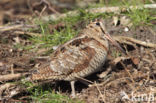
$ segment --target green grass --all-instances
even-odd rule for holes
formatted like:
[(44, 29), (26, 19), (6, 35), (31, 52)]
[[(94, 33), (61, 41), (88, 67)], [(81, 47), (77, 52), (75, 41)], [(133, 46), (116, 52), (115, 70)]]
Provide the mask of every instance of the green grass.
[(149, 26), (153, 24), (149, 23), (151, 22), (149, 21), (156, 20), (156, 17), (152, 17), (151, 15), (151, 11), (147, 9), (143, 9), (139, 10), (139, 9), (134, 8), (132, 9), (125, 14), (130, 17), (131, 21), (133, 24), (133, 26), (138, 26), (142, 25), (140, 26), (148, 25)]
[[(148, 0), (143, 1), (145, 0), (128, 0), (130, 1), (122, 0), (124, 1), (124, 5), (126, 8), (130, 8), (128, 7), (132, 6), (134, 7), (130, 9), (126, 12), (122, 14), (128, 16), (133, 24), (134, 27), (138, 26), (153, 25), (149, 22), (151, 21), (156, 19), (156, 18), (151, 16), (151, 13), (152, 11), (148, 9), (143, 8), (144, 3), (145, 4), (149, 4), (151, 2)], [(143, 9), (139, 9), (135, 7), (140, 6), (138, 7)]]
[[(97, 18), (101, 18), (110, 17), (112, 14), (101, 13), (93, 14), (83, 11), (85, 10), (80, 9), (79, 12), (80, 12), (79, 15), (75, 16), (68, 16), (65, 18), (61, 19), (57, 21), (52, 21), (46, 22), (46, 23), (38, 20), (37, 19), (36, 24), (39, 25), (39, 29), (38, 30), (34, 30), (35, 31), (37, 31), (42, 35), (38, 36), (34, 36), (28, 39), (33, 43), (30, 45), (24, 46), (23, 49), (28, 50), (39, 50), (41, 48), (47, 48), (50, 50), (47, 52), (48, 54), (52, 52), (48, 52), (51, 51), (52, 51), (52, 47), (55, 46), (62, 44), (71, 39), (79, 33), (83, 27), (78, 26), (77, 24), (84, 23), (84, 25), (83, 26), (90, 22), (89, 21), (93, 20)], [(52, 34), (48, 25), (55, 25), (59, 23), (63, 23), (65, 25), (62, 29), (58, 30), (54, 29), (53, 30)], [(18, 45), (17, 43), (16, 48), (22, 48), (22, 47), (19, 43)], [(30, 30), (32, 33), (33, 31), (33, 30)]]
[(84, 102), (76, 99), (72, 99), (67, 96), (63, 95), (59, 93), (56, 93), (50, 89), (48, 90), (44, 90), (41, 88), (35, 88), (35, 90), (33, 92), (32, 97), (31, 95), (32, 101), (36, 103), (36, 102), (39, 103), (82, 103)]
[(119, 51), (115, 50), (113, 50), (111, 54), (112, 56), (112, 57), (116, 58), (121, 56), (121, 53)]
[(104, 6), (102, 7), (107, 6), (119, 6), (120, 7), (121, 6), (134, 5), (148, 4), (152, 3), (151, 2), (150, 0), (99, 0), (99, 2), (98, 3), (89, 5), (89, 8), (96, 7), (100, 7)]
[[(102, 18), (111, 17), (118, 14), (108, 13), (100, 13), (92, 14), (87, 12), (83, 9), (79, 9), (79, 15), (74, 16), (70, 16), (70, 15), (65, 18), (55, 21), (44, 22), (39, 20), (36, 20), (36, 24), (40, 26), (39, 29), (30, 31), (37, 31), (42, 35), (40, 36), (34, 36), (31, 38), (28, 39), (32, 42), (32, 45), (30, 45), (24, 46), (23, 49), (28, 50), (37, 50), (41, 48), (47, 48), (50, 50), (48, 51), (53, 51), (51, 47), (56, 46), (64, 43), (72, 38), (76, 35), (81, 31), (82, 27), (79, 27), (79, 25), (76, 25), (80, 22), (84, 22), (82, 23), (87, 24), (88, 22), (97, 18)], [(126, 15), (130, 17), (131, 21), (132, 22), (134, 26), (143, 25), (150, 25), (150, 21), (156, 18), (152, 17), (150, 14), (149, 10), (145, 9), (139, 10), (134, 8), (123, 14), (121, 15)], [(136, 5), (140, 4), (141, 5), (143, 4), (143, 0), (131, 0), (131, 2), (127, 0), (120, 0), (122, 1), (115, 0), (111, 0), (107, 3), (113, 5), (115, 5), (113, 4), (125, 6)], [(47, 26), (50, 25), (54, 25), (59, 23), (61, 23), (65, 24), (65, 27), (62, 29), (58, 31), (59, 30), (54, 29), (52, 33), (51, 32), (49, 27)], [(107, 0), (100, 0), (98, 4), (96, 5), (104, 5)], [(21, 44), (17, 44), (16, 47), (19, 48), (19, 47), (22, 48)], [(144, 2), (149, 3), (149, 1), (147, 0)], [(47, 52), (50, 53), (52, 52)]]
[(92, 5), (88, 8), (97, 7), (101, 7), (105, 5), (108, 6), (115, 6), (124, 7), (128, 8), (133, 5), (135, 7), (126, 12), (122, 14), (125, 15), (129, 17), (130, 17), (131, 21), (132, 22), (134, 27), (142, 25), (153, 25), (150, 22), (150, 21), (155, 20), (156, 20), (156, 17), (152, 17), (151, 14), (151, 13), (156, 12), (148, 9), (142, 8), (144, 9), (136, 9), (136, 5), (137, 6), (143, 7), (144, 4), (149, 4), (151, 3), (150, 0), (99, 0), (99, 3), (95, 5)]
[(51, 89), (55, 86), (51, 86), (53, 85), (46, 83), (48, 84), (38, 85), (40, 86), (35, 85), (31, 82), (24, 79), (24, 77), (22, 81), (18, 81), (17, 83), (19, 83), (17, 84), (24, 88), (26, 88), (27, 94), (29, 94), (29, 101), (35, 103), (84, 103), (84, 101), (76, 99), (72, 99), (64, 94), (60, 93), (62, 92), (57, 92), (54, 90)]
[[(55, 46), (62, 44), (71, 39), (79, 33), (83, 28), (78, 26), (77, 24), (81, 22), (82, 22), (85, 24), (89, 23), (88, 22), (97, 18), (104, 18), (111, 17), (117, 14), (109, 13), (100, 13), (94, 14), (88, 13), (83, 10), (79, 10), (80, 14), (77, 16), (69, 16), (67, 17), (54, 22), (55, 21), (51, 21), (47, 23), (44, 23), (40, 21), (38, 24), (40, 27), (41, 36), (34, 36), (31, 38), (28, 39), (32, 42), (32, 45), (25, 46), (24, 48), (26, 49), (30, 49), (37, 50), (41, 48), (49, 48), (49, 50), (52, 50), (52, 47)], [(151, 16), (150, 13), (150, 11), (146, 9), (139, 10), (137, 9), (131, 9), (131, 10), (123, 14), (129, 16), (131, 21), (133, 24), (133, 26), (146, 25), (151, 25), (150, 22), (152, 20), (156, 19), (156, 18)], [(58, 31), (59, 30), (54, 29), (52, 34), (50, 33), (48, 25), (54, 25), (60, 23), (60, 22), (65, 24), (65, 27), (62, 29)]]

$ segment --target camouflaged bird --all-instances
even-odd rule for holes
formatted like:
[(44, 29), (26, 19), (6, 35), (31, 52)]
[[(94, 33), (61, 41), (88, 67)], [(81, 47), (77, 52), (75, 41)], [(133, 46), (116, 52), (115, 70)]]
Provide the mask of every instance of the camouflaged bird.
[(106, 60), (107, 54), (109, 49), (109, 45), (108, 40), (109, 40), (116, 46), (121, 50), (123, 51), (123, 50), (110, 36), (106, 30), (103, 23), (103, 19), (99, 21), (91, 22), (78, 36), (67, 42), (57, 48), (55, 52), (54, 51), (50, 57), (51, 62), (44, 65), (42, 65), (37, 71), (37, 73), (32, 74), (31, 80), (61, 80), (70, 81), (72, 90), (72, 96), (75, 96), (75, 89), (74, 84), (80, 76), (82, 78), (87, 76), (97, 71), (99, 71), (104, 64)]

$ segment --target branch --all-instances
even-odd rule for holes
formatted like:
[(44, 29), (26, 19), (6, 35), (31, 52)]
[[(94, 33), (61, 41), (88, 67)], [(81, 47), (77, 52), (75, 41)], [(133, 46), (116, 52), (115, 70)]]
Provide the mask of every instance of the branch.
[(0, 76), (0, 81), (7, 81), (21, 78), (21, 77), (26, 75), (26, 73), (19, 73), (17, 74), (9, 74)]
[(22, 29), (26, 30), (31, 28), (35, 28), (37, 26), (35, 25), (30, 25), (22, 24), (18, 24), (16, 25), (6, 26), (0, 27), (0, 32), (4, 32), (12, 30)]
[(113, 36), (113, 38), (117, 41), (121, 43), (124, 43), (129, 44), (129, 42), (135, 43), (146, 47), (156, 48), (156, 44), (151, 43), (139, 40), (129, 37), (121, 36)]
[(2, 97), (3, 92), (7, 89), (13, 86), (15, 86), (15, 84), (7, 83), (6, 84), (0, 85), (0, 100), (4, 99)]
[[(89, 13), (109, 13), (114, 12), (112, 13), (117, 13), (125, 11), (128, 11), (130, 9), (134, 9), (132, 8), (139, 9), (147, 8), (150, 9), (155, 9), (156, 8), (156, 4), (146, 4), (142, 6), (132, 6), (125, 8), (127, 7), (102, 7), (96, 8), (86, 9), (85, 11)], [(71, 11), (67, 13), (61, 14), (57, 15), (59, 14), (54, 14), (47, 16), (42, 17), (41, 19), (47, 21), (51, 20), (54, 21), (59, 20), (59, 19), (67, 17), (68, 15), (72, 15), (76, 16), (80, 14), (81, 13), (77, 10), (73, 11)]]

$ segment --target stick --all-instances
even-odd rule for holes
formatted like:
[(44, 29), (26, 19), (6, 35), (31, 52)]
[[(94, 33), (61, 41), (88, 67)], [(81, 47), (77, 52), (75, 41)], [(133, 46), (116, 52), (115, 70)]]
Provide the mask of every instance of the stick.
[(106, 103), (104, 97), (101, 92), (96, 82), (95, 81), (95, 85), (102, 99), (104, 103)]
[[(86, 9), (85, 11), (89, 13), (109, 13), (114, 12), (112, 13), (117, 13), (125, 11), (128, 11), (130, 9), (134, 9), (132, 8), (139, 9), (147, 8), (150, 9), (155, 9), (156, 8), (156, 4), (146, 4), (142, 6), (131, 6), (127, 8), (125, 7), (102, 7), (96, 8)], [(81, 13), (77, 10), (73, 11), (71, 11), (63, 14), (59, 14), (58, 16), (58, 14), (54, 14), (47, 16), (42, 17), (41, 19), (47, 21), (51, 20), (54, 21), (58, 20), (62, 18), (64, 18), (70, 15), (76, 16), (80, 14)]]
[(143, 41), (135, 39), (130, 37), (120, 36), (113, 36), (113, 40), (114, 39), (119, 42), (122, 43), (130, 44), (128, 43), (130, 42), (134, 43), (147, 47), (156, 48), (156, 44), (152, 43), (150, 43)]
[(4, 91), (5, 90), (15, 85), (10, 83), (5, 83), (7, 84), (0, 85), (0, 100), (2, 100), (2, 95)]
[(23, 27), (23, 25), (19, 24), (21, 25), (16, 25), (3, 27), (0, 28), (0, 32), (5, 32), (6, 31), (13, 30)]
[(7, 81), (15, 79), (17, 79), (21, 78), (21, 77), (26, 75), (28, 73), (19, 73), (17, 74), (9, 74), (0, 76), (0, 81)]
[(4, 32), (12, 30), (21, 29), (25, 28), (24, 29), (26, 30), (33, 27), (37, 27), (34, 25), (29, 25), (23, 24), (20, 24), (16, 25), (6, 26), (0, 27), (0, 32)]

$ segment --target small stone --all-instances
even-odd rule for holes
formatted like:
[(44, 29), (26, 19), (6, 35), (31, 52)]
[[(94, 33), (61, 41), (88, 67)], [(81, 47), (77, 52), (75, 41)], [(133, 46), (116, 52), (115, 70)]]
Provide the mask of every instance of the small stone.
[(9, 52), (13, 52), (13, 49), (9, 49)]
[(59, 47), (57, 46), (54, 46), (52, 47), (54, 51), (55, 50)]
[(125, 32), (128, 32), (129, 30), (128, 26), (127, 28), (126, 26), (124, 29)]

